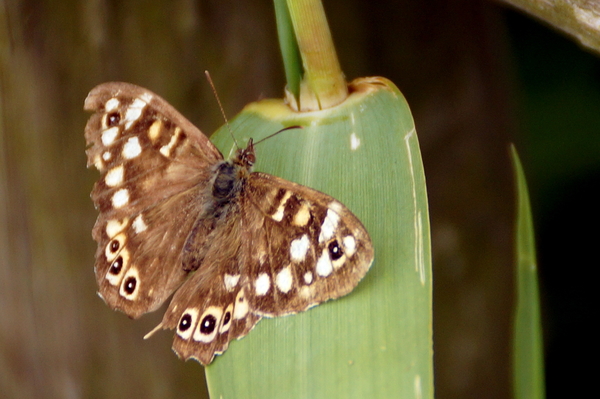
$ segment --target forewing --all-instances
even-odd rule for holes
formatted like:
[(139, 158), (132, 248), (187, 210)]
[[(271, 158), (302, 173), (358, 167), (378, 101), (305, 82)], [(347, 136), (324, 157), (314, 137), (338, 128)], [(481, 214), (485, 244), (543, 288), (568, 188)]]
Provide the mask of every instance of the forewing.
[(105, 83), (92, 90), (85, 101), (84, 109), (94, 112), (86, 125), (85, 134), (87, 145), (88, 167), (94, 165), (101, 174), (91, 194), (95, 206), (100, 213), (93, 231), (93, 238), (98, 242), (95, 269), (100, 294), (109, 306), (134, 317), (155, 309), (179, 286), (187, 274), (181, 266), (181, 251), (188, 235), (203, 208), (205, 188), (211, 176), (213, 166), (223, 157), (204, 135), (164, 100), (148, 90), (126, 83)]
[(251, 311), (258, 315), (273, 317), (303, 311), (324, 301), (345, 295), (353, 289), (368, 271), (374, 256), (371, 240), (360, 220), (346, 207), (335, 199), (323, 193), (274, 176), (261, 173), (252, 173), (249, 178), (241, 200), (242, 217), (246, 236), (244, 253), (248, 254), (249, 261), (244, 272), (248, 274), (247, 298)]

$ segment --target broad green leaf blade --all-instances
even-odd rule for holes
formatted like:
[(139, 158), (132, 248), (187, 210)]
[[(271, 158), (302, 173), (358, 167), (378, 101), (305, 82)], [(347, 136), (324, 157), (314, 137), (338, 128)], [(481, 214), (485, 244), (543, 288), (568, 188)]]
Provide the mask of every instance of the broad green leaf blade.
[(529, 199), (525, 176), (516, 150), (513, 145), (511, 149), (516, 181), (517, 193), (516, 251), (517, 273), (517, 293), (516, 310), (513, 337), (513, 378), (515, 398), (524, 399), (540, 399), (545, 398), (543, 351), (543, 345), (537, 273), (537, 267), (533, 225)]
[[(363, 281), (347, 296), (320, 305), (306, 312), (281, 318), (264, 319), (243, 339), (232, 343), (227, 351), (206, 368), (209, 390), (213, 398), (433, 398), (431, 270), (429, 222), (424, 174), (413, 119), (404, 97), (392, 83), (382, 78), (368, 78), (354, 82), (351, 86), (353, 92), (345, 102), (327, 110), (304, 113), (293, 112), (279, 100), (267, 100), (249, 105), (230, 124), (241, 146), (250, 138), (258, 140), (286, 126), (300, 125), (304, 128), (286, 131), (258, 145), (256, 170), (274, 174), (322, 191), (340, 200), (360, 218), (371, 236), (375, 250), (375, 261)], [(212, 138), (226, 156), (234, 150), (229, 132), (222, 128)]]

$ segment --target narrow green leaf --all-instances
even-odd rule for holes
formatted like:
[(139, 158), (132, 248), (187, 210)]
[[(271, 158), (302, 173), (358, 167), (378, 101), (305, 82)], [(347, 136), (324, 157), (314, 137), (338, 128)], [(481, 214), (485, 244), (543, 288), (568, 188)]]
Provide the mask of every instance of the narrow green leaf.
[[(281, 100), (266, 100), (248, 105), (230, 124), (241, 146), (250, 138), (258, 140), (286, 126), (300, 125), (304, 128), (286, 131), (260, 144), (257, 148), (256, 170), (267, 172), (322, 191), (340, 200), (360, 218), (371, 236), (375, 250), (375, 261), (363, 281), (347, 296), (293, 316), (262, 320), (243, 340), (232, 342), (227, 352), (205, 369), (212, 398), (433, 398), (431, 268), (429, 222), (424, 174), (413, 119), (404, 97), (392, 83), (382, 78), (366, 78), (351, 83), (352, 93), (344, 103), (326, 110), (304, 113), (293, 112)], [(213, 135), (214, 143), (227, 155), (235, 150), (229, 132), (222, 128)]]
[(545, 398), (543, 351), (543, 345), (537, 273), (537, 267), (533, 226), (529, 199), (525, 176), (516, 149), (512, 145), (511, 150), (515, 174), (517, 194), (516, 249), (517, 277), (517, 291), (516, 310), (513, 335), (513, 378), (515, 398), (522, 399), (540, 399)]
[(299, 102), (300, 88), (300, 83), (302, 79), (303, 71), (301, 58), (286, 0), (274, 0), (274, 5), (276, 17), (278, 37), (283, 60), (287, 84), (287, 89), (291, 94), (297, 103)]

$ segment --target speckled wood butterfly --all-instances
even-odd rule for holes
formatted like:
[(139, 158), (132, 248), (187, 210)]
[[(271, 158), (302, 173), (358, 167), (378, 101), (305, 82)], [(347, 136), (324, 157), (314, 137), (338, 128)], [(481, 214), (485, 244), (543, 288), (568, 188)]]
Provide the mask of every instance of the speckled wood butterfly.
[(85, 109), (94, 112), (86, 125), (88, 167), (94, 165), (101, 174), (90, 195), (100, 213), (92, 233), (98, 243), (95, 270), (100, 295), (109, 306), (135, 318), (154, 310), (175, 293), (158, 328), (175, 330), (173, 349), (183, 359), (193, 358), (206, 365), (228, 348), (229, 341), (246, 335), (262, 317), (275, 317), (303, 311), (321, 302), (348, 294), (368, 271), (374, 256), (371, 240), (361, 222), (339, 201), (323, 193), (268, 174), (251, 171), (256, 158), (252, 140), (227, 162), (205, 135), (164, 100), (148, 90), (126, 83), (106, 83), (92, 89), (85, 102)]

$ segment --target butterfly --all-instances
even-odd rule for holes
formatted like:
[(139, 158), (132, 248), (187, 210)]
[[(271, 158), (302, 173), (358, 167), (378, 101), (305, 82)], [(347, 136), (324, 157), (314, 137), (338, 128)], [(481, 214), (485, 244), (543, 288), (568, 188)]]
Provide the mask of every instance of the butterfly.
[(276, 317), (303, 311), (322, 302), (349, 293), (370, 269), (374, 256), (372, 242), (360, 220), (339, 201), (323, 193), (269, 174), (251, 171), (257, 157), (252, 139), (228, 161), (204, 134), (163, 99), (150, 91), (128, 83), (113, 82), (99, 85), (86, 97), (84, 109), (93, 112), (85, 128), (88, 167), (94, 166), (101, 174), (90, 195), (99, 214), (92, 233), (98, 244), (94, 269), (100, 296), (110, 307), (134, 318), (155, 310), (173, 295), (162, 321), (152, 333), (159, 329), (175, 329), (173, 349), (182, 359), (193, 358), (206, 365), (226, 350), (231, 339), (244, 337), (262, 317)]

